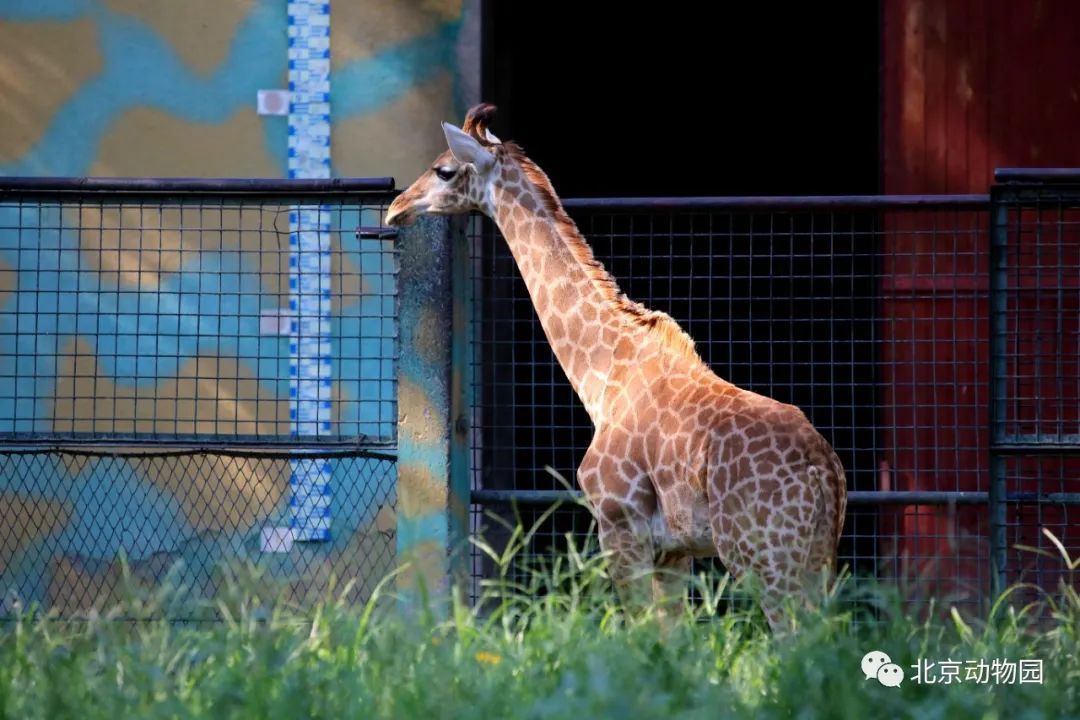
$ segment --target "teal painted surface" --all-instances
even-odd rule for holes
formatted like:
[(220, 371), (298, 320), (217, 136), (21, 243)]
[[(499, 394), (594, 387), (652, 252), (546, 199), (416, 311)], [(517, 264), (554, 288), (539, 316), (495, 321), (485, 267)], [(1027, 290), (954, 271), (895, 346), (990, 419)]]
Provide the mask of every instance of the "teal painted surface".
[(365, 115), (379, 110), (414, 88), (424, 84), (441, 72), (453, 67), (455, 62), (455, 47), (461, 27), (459, 21), (447, 22), (434, 32), (402, 43), (379, 53), (369, 60), (353, 61), (331, 76), (333, 99), (331, 106), (332, 122), (338, 122), (357, 115)]
[(33, 484), (27, 488), (27, 473), (14, 472), (17, 468), (9, 461), (0, 475), (0, 491), (63, 502), (71, 508), (71, 518), (65, 527), (28, 545), (0, 577), (1, 587), (7, 597), (16, 596), (24, 602), (45, 602), (51, 563), (62, 557), (74, 558), (113, 559), (123, 550), (132, 560), (142, 560), (155, 553), (171, 551), (194, 533), (184, 520), (178, 499), (170, 496), (144, 480), (124, 461), (113, 462), (93, 461), (85, 465), (80, 472), (71, 474), (57, 456), (38, 457), (33, 462)]
[[(427, 491), (429, 482), (433, 487), (449, 482), (451, 458), (451, 348), (452, 344), (451, 249), (447, 218), (428, 216), (401, 230), (398, 241), (400, 257), (400, 321), (401, 357), (398, 376), (403, 400), (400, 407), (398, 476), (400, 480), (397, 520), (397, 558), (417, 569), (399, 589), (406, 610), (415, 609), (423, 593), (437, 603), (446, 597), (448, 574), (448, 550), (455, 541), (449, 506), (430, 501), (437, 493)], [(423, 588), (415, 580), (423, 581)]]

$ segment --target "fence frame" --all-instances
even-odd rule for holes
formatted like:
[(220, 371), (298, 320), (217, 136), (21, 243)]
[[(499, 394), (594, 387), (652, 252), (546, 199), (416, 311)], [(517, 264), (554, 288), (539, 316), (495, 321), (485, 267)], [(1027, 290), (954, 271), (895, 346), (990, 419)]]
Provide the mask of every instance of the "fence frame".
[(996, 596), (1007, 588), (1007, 509), (1010, 504), (1029, 503), (1050, 503), (1080, 507), (1080, 492), (1008, 492), (1006, 481), (1007, 459), (1025, 455), (1080, 456), (1080, 435), (1045, 439), (1009, 434), (1006, 429), (1008, 389), (1007, 350), (1010, 289), (1008, 281), (1009, 253), (1017, 240), (1010, 236), (1009, 209), (1035, 206), (1043, 198), (1052, 194), (1055, 199), (1065, 198), (1080, 208), (1080, 168), (1000, 168), (995, 171), (990, 196), (990, 286), (989, 311), (990, 333), (989, 451), (990, 455), (989, 520), (992, 595)]
[[(411, 566), (397, 580), (407, 607), (436, 598), (447, 599), (452, 587), (468, 583), (469, 512), (472, 506), (494, 504), (546, 505), (581, 497), (579, 491), (505, 490), (470, 489), (469, 413), (474, 405), (469, 378), (473, 298), (466, 218), (425, 217), (400, 230), (376, 225), (356, 228), (358, 237), (396, 239), (400, 258), (396, 388), (398, 403), (396, 446), (342, 439), (283, 443), (289, 452), (375, 449), (385, 457), (394, 457), (398, 466), (397, 561)], [(989, 195), (963, 195), (629, 198), (582, 198), (563, 201), (568, 210), (666, 209), (723, 210), (964, 208), (989, 210), (991, 359), (990, 408), (990, 485), (986, 491), (849, 491), (850, 505), (976, 505), (988, 508), (992, 594), (1004, 590), (1006, 541), (1004, 512), (1011, 502), (1049, 502), (1080, 506), (1080, 493), (1007, 493), (1003, 477), (1003, 458), (1015, 453), (1080, 451), (1080, 446), (1018, 442), (1001, 434), (999, 403), (1004, 392), (1001, 326), (1004, 299), (1004, 251), (1009, 242), (1004, 203), (1040, 189), (1068, 187), (1080, 196), (1080, 169), (1038, 170), (1000, 169)], [(393, 178), (345, 178), (318, 180), (160, 178), (33, 178), (0, 178), (0, 201), (12, 195), (28, 199), (85, 197), (115, 201), (153, 197), (229, 196), (260, 197), (304, 196), (343, 197), (376, 195), (388, 200), (397, 194)], [(36, 437), (32, 435), (0, 440), (0, 452), (15, 453), (77, 447), (182, 447), (195, 453), (282, 448), (282, 443), (246, 439), (87, 437)]]
[[(661, 210), (839, 210), (860, 209), (887, 210), (948, 208), (986, 211), (990, 217), (990, 279), (991, 365), (995, 364), (1000, 354), (997, 350), (998, 334), (993, 323), (998, 322), (995, 303), (1002, 301), (998, 267), (1002, 248), (1008, 243), (1007, 230), (999, 216), (1001, 199), (1021, 183), (1027, 188), (1053, 183), (1075, 186), (1080, 195), (1080, 170), (1068, 169), (1026, 170), (1000, 169), (995, 172), (995, 182), (989, 194), (820, 196), (573, 198), (562, 201), (566, 210), (638, 211)], [(848, 499), (852, 507), (891, 505), (932, 506), (973, 505), (986, 507), (990, 548), (990, 594), (995, 598), (1005, 589), (1006, 509), (1012, 503), (1061, 503), (1067, 505), (1080, 505), (1080, 493), (1006, 493), (1000, 463), (1003, 455), (1012, 452), (1058, 452), (1061, 448), (1042, 445), (1020, 444), (1007, 445), (996, 436), (995, 387), (998, 375), (992, 368), (990, 394), (991, 426), (989, 487), (978, 491), (917, 491), (849, 490)], [(514, 490), (474, 488), (470, 494), (471, 503), (482, 508), (490, 505), (547, 507), (555, 504), (580, 501), (584, 494), (578, 490)]]

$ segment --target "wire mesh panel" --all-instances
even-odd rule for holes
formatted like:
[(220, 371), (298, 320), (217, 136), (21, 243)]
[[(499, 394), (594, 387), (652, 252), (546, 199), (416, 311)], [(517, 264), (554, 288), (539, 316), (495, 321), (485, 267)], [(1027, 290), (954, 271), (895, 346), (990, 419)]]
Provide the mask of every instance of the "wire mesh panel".
[[(995, 187), (992, 197), (994, 217), (992, 327), (992, 413), (994, 494), (1001, 504), (996, 514), (995, 557), (999, 586), (1028, 583), (1053, 591), (1061, 581), (1077, 582), (1066, 570), (1070, 558), (1080, 557), (1080, 405), (1080, 172), (1059, 173), (998, 171), (1001, 184)], [(1037, 593), (1032, 589), (1018, 593), (1035, 600)]]
[(0, 586), (6, 614), (18, 603), (36, 602), (61, 611), (80, 611), (115, 600), (121, 557), (128, 559), (137, 583), (156, 583), (168, 574), (200, 599), (214, 596), (225, 568), (253, 561), (283, 583), (295, 601), (327, 588), (330, 576), (356, 581), (356, 593), (370, 592), (392, 563), (396, 484), (398, 261), (392, 236), (362, 229), (377, 225), (391, 197), (392, 181), (206, 181), (5, 179), (0, 185)]
[(1001, 295), (995, 316), (1001, 353), (994, 358), (999, 370), (995, 379), (1004, 389), (997, 397), (996, 433), (1001, 439), (1080, 450), (1080, 266), (1080, 185), (1073, 188), (1045, 187), (1011, 191), (1007, 185), (995, 200), (1005, 237), (995, 269)]
[[(392, 443), (396, 425), (394, 378), (397, 267), (391, 239), (357, 238), (357, 226), (376, 223), (386, 198), (226, 195), (23, 194), (7, 191), (0, 200), (0, 439), (153, 438), (162, 441), (242, 441), (291, 443), (304, 440)], [(330, 411), (317, 429), (294, 407), (304, 355), (327, 363), (329, 376), (315, 379), (312, 397)], [(299, 208), (315, 200), (319, 210), (310, 227), (290, 225)], [(304, 252), (297, 241), (310, 233), (326, 235), (325, 252)], [(304, 315), (302, 304), (312, 294), (326, 309)], [(326, 287), (301, 288), (309, 276), (324, 276)]]
[(1002, 587), (1021, 586), (1012, 591), (1016, 602), (1038, 602), (1044, 599), (1043, 590), (1057, 595), (1063, 581), (1080, 589), (1075, 571), (1069, 573), (1069, 562), (1080, 558), (1080, 454), (1007, 454), (1000, 459), (1004, 501), (1003, 515), (1004, 555)]
[(288, 451), (234, 452), (142, 449), (119, 453), (35, 450), (0, 453), (0, 481), (4, 485), (3, 530), (0, 539), (1, 616), (10, 618), (21, 608), (37, 605), (65, 617), (111, 611), (130, 597), (164, 596), (163, 606), (151, 609), (154, 616), (180, 620), (218, 619), (217, 601), (227, 598), (232, 586), (258, 591), (266, 604), (278, 600), (298, 605), (339, 598), (348, 582), (355, 583), (342, 599), (362, 604), (394, 566), (396, 486), (393, 457), (366, 451), (342, 451), (304, 454), (309, 458), (332, 465), (334, 534), (327, 543), (298, 542), (289, 531), (289, 478), (296, 453)]
[[(673, 316), (695, 340), (701, 356), (719, 375), (737, 385), (798, 406), (835, 447), (847, 473), (851, 499), (840, 557), (857, 574), (898, 579), (911, 601), (947, 596), (963, 608), (981, 608), (989, 584), (986, 495), (988, 487), (987, 386), (988, 215), (986, 197), (955, 198), (719, 199), (690, 204), (675, 202), (567, 201), (567, 208), (599, 259), (629, 297)], [(489, 222), (476, 222), (472, 239), (474, 297), (473, 424), (475, 523), (497, 542), (507, 534), (484, 514), (508, 515), (507, 492), (564, 490), (559, 474), (575, 489), (575, 470), (592, 437), (592, 425), (551, 353), (527, 292), (503, 239)], [(563, 533), (588, 526), (580, 511), (560, 510), (539, 528), (533, 550), (538, 554), (561, 546)], [(477, 560), (477, 573), (493, 573), (494, 567)]]

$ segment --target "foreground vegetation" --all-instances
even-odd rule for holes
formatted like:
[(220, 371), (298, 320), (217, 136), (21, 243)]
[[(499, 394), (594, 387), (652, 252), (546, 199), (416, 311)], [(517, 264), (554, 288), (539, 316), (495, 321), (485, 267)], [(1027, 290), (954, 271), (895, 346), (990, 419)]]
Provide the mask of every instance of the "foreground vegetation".
[[(841, 582), (821, 612), (802, 618), (799, 633), (787, 639), (772, 638), (753, 609), (715, 609), (720, 594), (731, 595), (722, 578), (694, 578), (696, 602), (681, 622), (669, 627), (653, 617), (625, 618), (611, 596), (600, 556), (571, 553), (521, 583), (505, 579), (487, 590), (483, 613), (458, 600), (443, 614), (421, 610), (403, 617), (386, 581), (366, 608), (352, 608), (331, 600), (305, 611), (271, 607), (237, 576), (217, 608), (222, 621), (179, 626), (162, 621), (128, 622), (99, 618), (71, 623), (26, 612), (0, 632), (0, 716), (16, 718), (423, 718), (859, 718), (1032, 718), (1080, 716), (1080, 601), (1072, 585), (1047, 594), (1041, 607), (1012, 608), (1006, 594), (981, 623), (953, 616), (945, 622), (912, 619), (886, 590), (861, 590), (860, 602), (878, 618), (873, 622), (856, 622), (850, 584)], [(885, 652), (906, 677), (897, 688), (863, 675), (862, 660), (869, 651)], [(166, 596), (135, 597), (113, 613), (140, 616), (154, 615)], [(1022, 660), (1041, 660), (1042, 680), (1034, 683), (1030, 664), (1023, 684), (1017, 665), (1010, 680), (1004, 667)], [(917, 682), (913, 676), (922, 662), (934, 662), (938, 683)], [(941, 682), (941, 661), (959, 663), (958, 679)]]

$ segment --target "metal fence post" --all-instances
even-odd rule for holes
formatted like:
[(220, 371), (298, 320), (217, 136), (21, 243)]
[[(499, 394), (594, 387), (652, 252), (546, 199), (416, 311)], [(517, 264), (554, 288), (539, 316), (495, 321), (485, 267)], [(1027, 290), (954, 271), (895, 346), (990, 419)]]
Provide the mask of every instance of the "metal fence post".
[(414, 225), (402, 229), (399, 235), (400, 356), (398, 387), (399, 456), (398, 469), (397, 534), (398, 563), (406, 565), (398, 577), (398, 590), (407, 611), (418, 609), (427, 602), (437, 614), (449, 596), (457, 556), (461, 554), (462, 530), (467, 527), (468, 489), (462, 494), (452, 468), (455, 458), (453, 409), (459, 406), (460, 379), (455, 383), (451, 369), (455, 346), (463, 340), (454, 330), (453, 265), (455, 220), (439, 217), (423, 217)]
[(990, 406), (989, 410), (990, 476), (988, 518), (991, 603), (1005, 590), (1006, 536), (1006, 515), (1005, 460), (998, 448), (1005, 441), (1006, 355), (1007, 319), (1008, 211), (996, 187), (991, 195), (990, 271), (989, 283), (990, 355), (991, 375), (989, 392)]
[(449, 223), (452, 246), (452, 325), (451, 418), (453, 422), (451, 437), (451, 462), (449, 478), (449, 511), (451, 546), (451, 566), (452, 580), (462, 591), (473, 582), (470, 564), (471, 553), (468, 544), (470, 528), (472, 449), (470, 429), (472, 425), (471, 414), (475, 405), (471, 358), (474, 347), (473, 324), (474, 303), (468, 224), (468, 217), (453, 217)]

